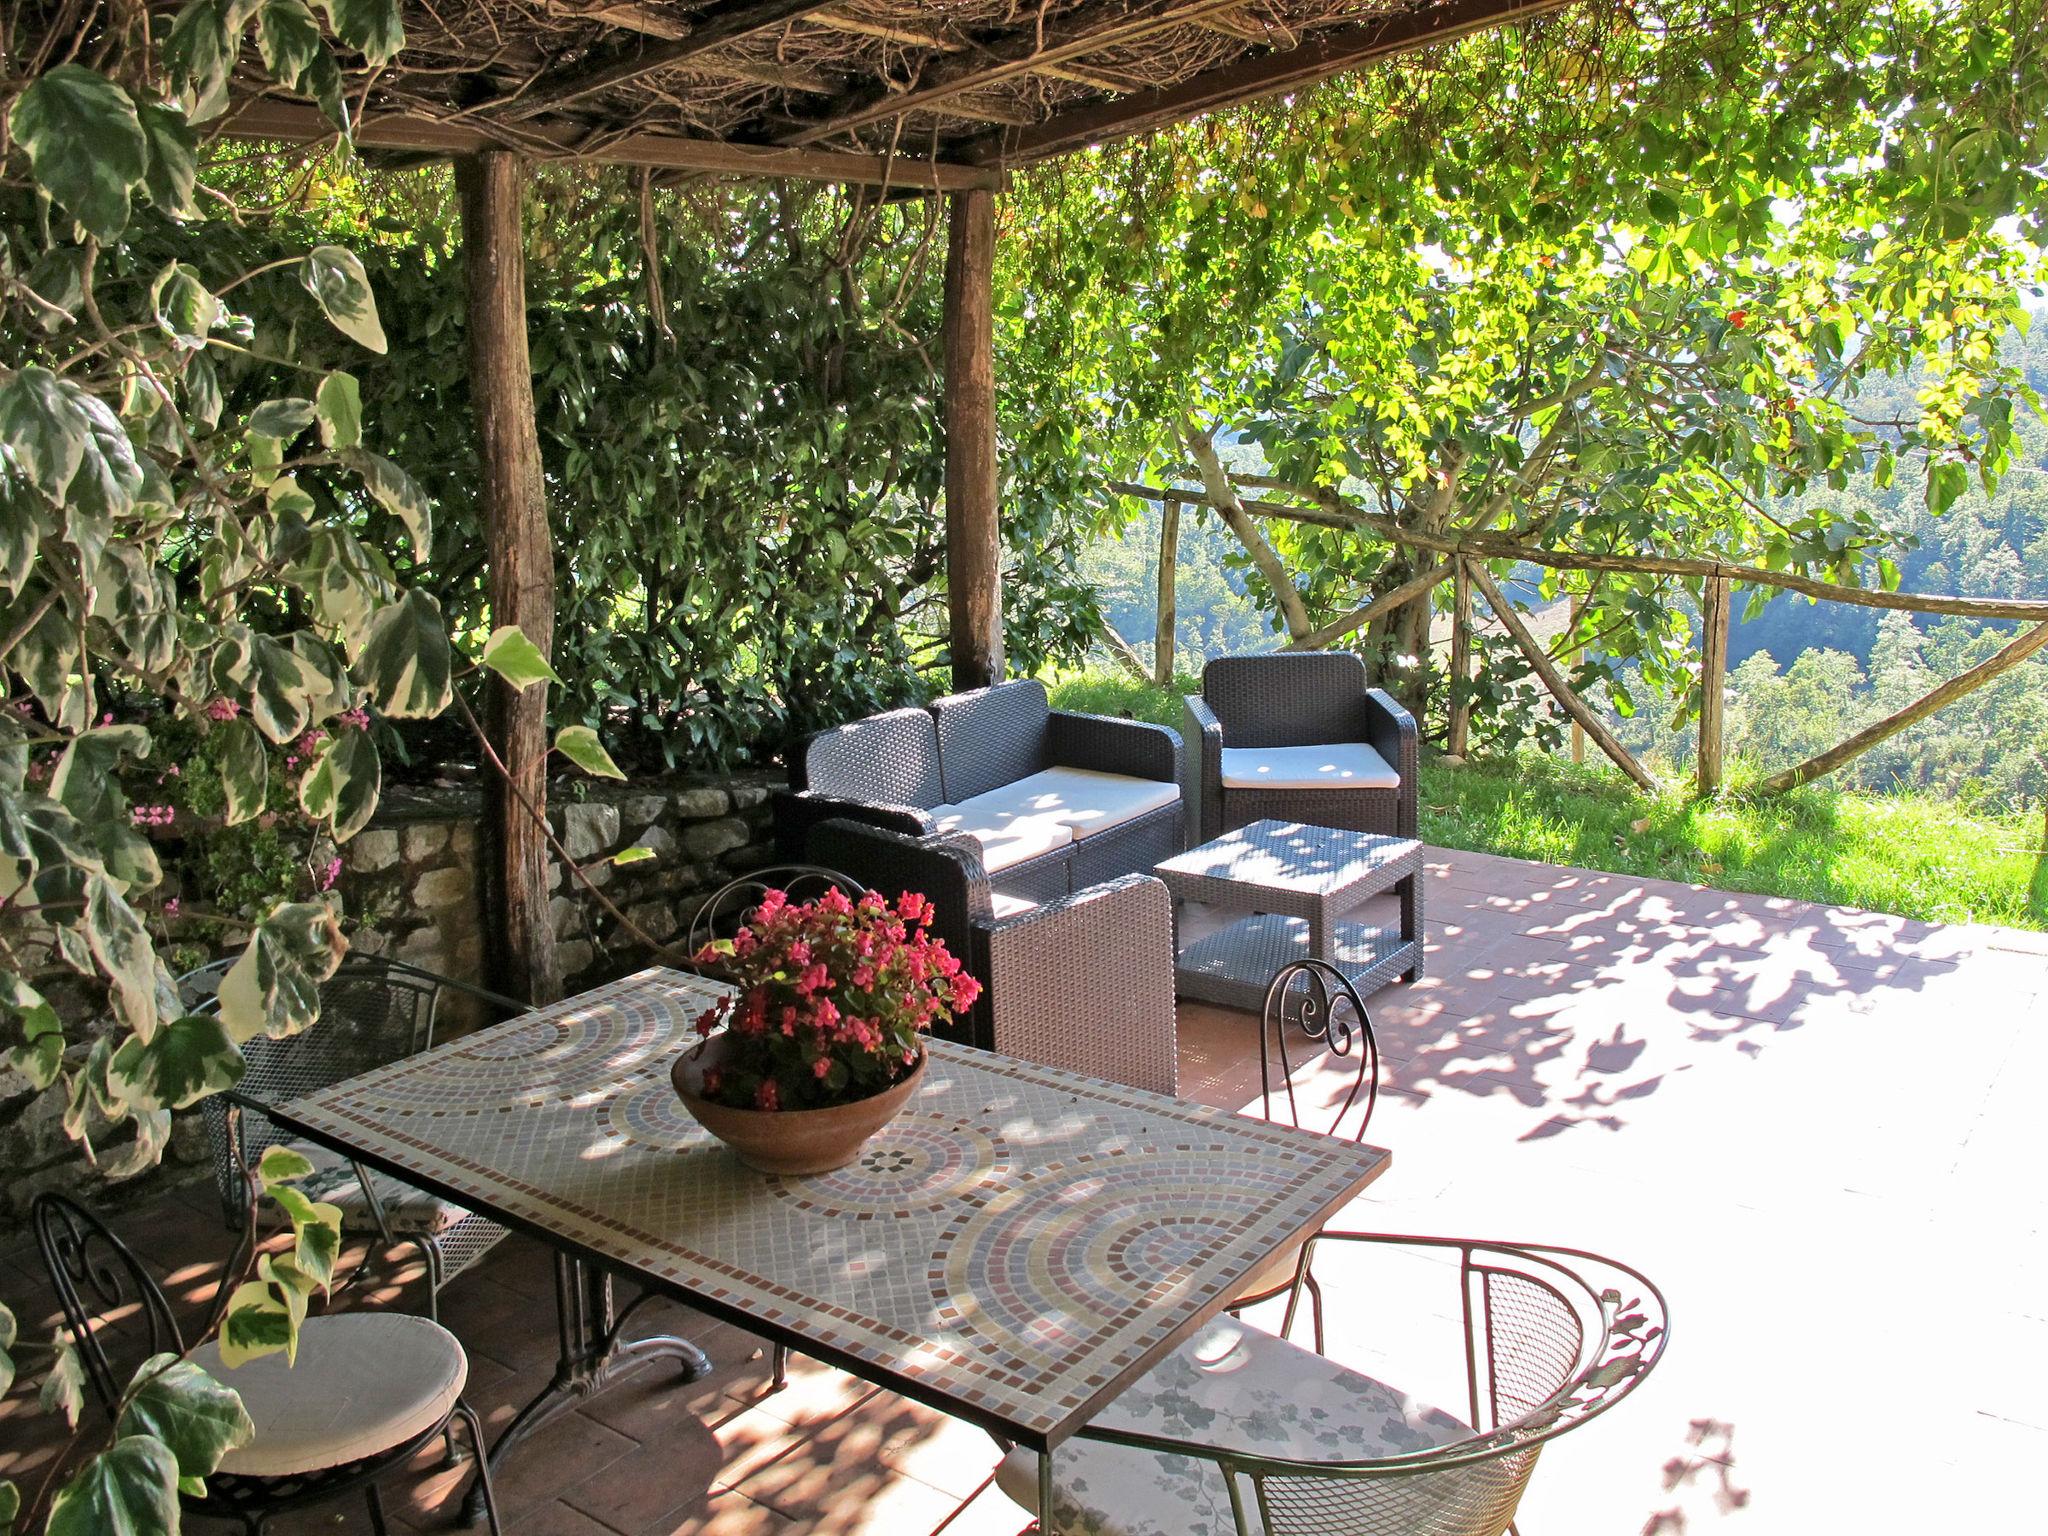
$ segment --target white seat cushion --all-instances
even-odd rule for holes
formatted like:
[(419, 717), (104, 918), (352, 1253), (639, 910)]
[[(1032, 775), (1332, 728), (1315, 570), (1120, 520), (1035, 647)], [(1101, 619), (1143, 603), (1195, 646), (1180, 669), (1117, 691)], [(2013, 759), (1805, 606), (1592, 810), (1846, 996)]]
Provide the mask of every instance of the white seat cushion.
[(934, 807), (931, 812), (941, 833), (967, 833), (981, 845), (984, 869), (992, 874), (1069, 846), (1074, 841), (1073, 829), (1052, 816), (1036, 812), (1020, 781), (958, 803)]
[(1224, 788), (1316, 789), (1396, 789), (1401, 784), (1398, 772), (1371, 746), (1356, 742), (1321, 745), (1253, 748), (1224, 748), (1221, 753), (1221, 781)]
[[(333, 1151), (307, 1142), (293, 1140), (285, 1143), (313, 1163), (313, 1172), (295, 1183), (312, 1200), (334, 1204), (341, 1210), (344, 1229), (351, 1232), (376, 1231), (376, 1224), (353, 1164)], [(439, 1235), (472, 1215), (467, 1209), (389, 1175), (372, 1170), (369, 1178), (392, 1234), (412, 1237)], [(271, 1202), (262, 1203), (265, 1222), (281, 1222), (284, 1218)]]
[(262, 1357), (230, 1370), (223, 1365), (213, 1340), (194, 1349), (192, 1362), (240, 1395), (256, 1430), (250, 1441), (224, 1455), (219, 1470), (235, 1476), (274, 1478), (295, 1476), (342, 1466), (403, 1447), (446, 1420), (466, 1384), (467, 1360), (457, 1339), (434, 1321), (404, 1313), (366, 1312), (310, 1317), (302, 1327), (295, 1365), (281, 1353)]
[[(1454, 1443), (1472, 1434), (1463, 1422), (1374, 1379), (1224, 1316), (1213, 1322), (1131, 1387), (1093, 1422), (1098, 1427), (1142, 1432), (1224, 1450), (1312, 1462), (1373, 1459)], [(1202, 1457), (1134, 1450), (1076, 1438), (1057, 1448), (1053, 1457), (1056, 1527), (1068, 1536), (1177, 1536), (1234, 1530), (1229, 1493), (1217, 1464)], [(1038, 1455), (1020, 1448), (997, 1471), (997, 1486), (1028, 1512), (1036, 1515)], [(1243, 1490), (1253, 1530), (1261, 1529), (1249, 1487)]]
[(993, 890), (990, 895), (992, 916), (999, 920), (1011, 918), (1036, 909), (1039, 904), (1033, 900)]
[(1037, 772), (1007, 787), (1006, 792), (1024, 795), (1033, 815), (1047, 816), (1073, 829), (1076, 838), (1082, 840), (1178, 802), (1179, 786), (1170, 782), (1086, 769), (1056, 767)]

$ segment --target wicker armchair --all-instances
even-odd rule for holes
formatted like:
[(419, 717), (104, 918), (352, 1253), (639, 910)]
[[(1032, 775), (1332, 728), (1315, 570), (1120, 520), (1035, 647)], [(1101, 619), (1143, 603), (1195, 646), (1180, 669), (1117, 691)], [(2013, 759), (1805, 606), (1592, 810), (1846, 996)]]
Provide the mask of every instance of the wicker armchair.
[(775, 801), (779, 857), (792, 862), (819, 856), (807, 847), (812, 830), (827, 820), (850, 819), (924, 840), (957, 833), (975, 839), (984, 871), (999, 894), (1034, 902), (1058, 898), (1127, 873), (1142, 872), (1183, 849), (1185, 833), (1180, 740), (1173, 731), (1141, 722), (1052, 710), (1042, 683), (1025, 678), (936, 700), (928, 709), (901, 709), (862, 719), (812, 737), (790, 757), (791, 788)]
[(1191, 749), (1188, 794), (1197, 815), (1200, 843), (1263, 818), (1405, 837), (1417, 835), (1417, 727), (1411, 714), (1381, 690), (1368, 687), (1364, 661), (1349, 652), (1287, 653), (1219, 658), (1204, 667), (1202, 694), (1184, 697)]
[[(1386, 1261), (1387, 1277), (1347, 1278), (1346, 1290), (1373, 1308), (1375, 1330), (1439, 1328), (1462, 1335), (1468, 1415), (1462, 1420), (1366, 1373), (1224, 1317), (1171, 1354), (1051, 1457), (1052, 1529), (1063, 1533), (1236, 1531), (1241, 1536), (1495, 1536), (1509, 1529), (1543, 1446), (1613, 1408), (1646, 1378), (1666, 1348), (1666, 1307), (1655, 1285), (1627, 1265), (1576, 1250), (1521, 1244), (1328, 1232), (1316, 1244)], [(1012, 1451), (997, 1473), (998, 1486), (1027, 1511), (1038, 1511), (1042, 1468), (1034, 1452)], [(1420, 1279), (1454, 1292), (1389, 1316), (1390, 1298)]]
[[(431, 1047), (443, 997), (456, 992), (508, 1017), (527, 1005), (401, 962), (351, 954), (320, 988), (321, 1020), (303, 1034), (282, 1039), (254, 1038), (241, 1046), (245, 1072), (232, 1095), (216, 1095), (202, 1105), (224, 1217), (232, 1228), (246, 1224), (248, 1210), (247, 1171), (268, 1146), (290, 1139), (261, 1113), (261, 1105), (282, 1103)], [(374, 1233), (385, 1246), (417, 1247), (427, 1267), (429, 1316), (437, 1316), (439, 1291), (504, 1238), (505, 1228), (434, 1195), (309, 1144), (291, 1142), (314, 1163), (315, 1172), (299, 1185), (309, 1194), (340, 1206), (345, 1231)], [(233, 960), (222, 960), (188, 974), (178, 982), (187, 1006), (199, 1011), (215, 1006), (216, 988)]]
[(1029, 904), (993, 891), (974, 838), (959, 834), (918, 838), (844, 819), (819, 825), (809, 838), (809, 857), (890, 897), (914, 890), (933, 901), (933, 931), (984, 986), (973, 1011), (949, 1030), (953, 1037), (986, 1049), (1170, 1095), (1177, 1091), (1171, 902), (1163, 883), (1149, 875), (1125, 875), (1043, 903)]

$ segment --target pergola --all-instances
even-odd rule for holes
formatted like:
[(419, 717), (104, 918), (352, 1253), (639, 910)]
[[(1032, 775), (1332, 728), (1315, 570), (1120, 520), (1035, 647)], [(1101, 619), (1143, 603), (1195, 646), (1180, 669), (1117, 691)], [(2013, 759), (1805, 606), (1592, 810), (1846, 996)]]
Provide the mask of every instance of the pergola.
[[(1002, 675), (992, 294), (995, 194), (1009, 171), (1227, 107), (1289, 92), (1380, 59), (1563, 8), (1570, 0), (1047, 0), (1025, 7), (1008, 0), (404, 0), (405, 48), (385, 66), (351, 78), (352, 140), (363, 150), (456, 161), (469, 275), (469, 342), (481, 456), (493, 624), (517, 624), (546, 652), (553, 637), (554, 562), (531, 389), (519, 196), (529, 161), (567, 161), (638, 168), (656, 177), (706, 174), (809, 179), (863, 187), (880, 196), (945, 196), (950, 220), (944, 299), (947, 568), (951, 663), (956, 687), (983, 686)], [(490, 880), (502, 927), (494, 967), (502, 984), (540, 1001), (558, 995), (541, 824), (519, 806), (545, 807), (545, 691), (519, 692), (493, 685), (488, 728), (507, 774), (492, 786)], [(322, 112), (253, 69), (241, 76), (223, 131), (250, 140), (314, 143), (335, 136)]]

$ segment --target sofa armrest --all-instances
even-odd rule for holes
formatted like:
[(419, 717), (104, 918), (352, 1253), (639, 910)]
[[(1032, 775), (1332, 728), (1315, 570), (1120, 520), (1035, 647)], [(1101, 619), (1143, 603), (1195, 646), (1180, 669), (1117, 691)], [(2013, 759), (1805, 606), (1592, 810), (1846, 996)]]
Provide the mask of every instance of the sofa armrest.
[(975, 924), (975, 970), (987, 987), (991, 1046), (1000, 1053), (1153, 1092), (1177, 1093), (1177, 1051), (1174, 991), (1175, 954), (1172, 903), (1164, 883), (1149, 875), (1135, 874), (1115, 879), (1007, 918)]
[(938, 824), (928, 811), (912, 806), (857, 801), (810, 791), (776, 791), (773, 818), (778, 859), (797, 863), (809, 857), (805, 847), (813, 829), (825, 821), (839, 819), (854, 821), (915, 837), (935, 836)]
[(1196, 830), (1192, 841), (1197, 844), (1209, 841), (1223, 834), (1222, 811), (1221, 755), (1223, 747), (1223, 726), (1202, 695), (1185, 695), (1183, 699), (1189, 737), (1194, 744), (1188, 758), (1183, 791)]
[(1419, 763), (1418, 730), (1413, 715), (1382, 689), (1372, 688), (1364, 694), (1365, 740), (1399, 773), (1399, 836), (1416, 836)]
[(892, 900), (912, 890), (933, 902), (934, 918), (931, 930), (961, 962), (971, 965), (974, 945), (971, 926), (991, 919), (992, 897), (978, 842), (964, 833), (921, 838), (847, 819), (831, 819), (812, 829), (803, 855), (812, 862), (844, 874)]
[(1124, 718), (1055, 710), (1049, 717), (1047, 747), (1049, 765), (1096, 770), (1176, 783), (1181, 779), (1181, 736), (1167, 727)]

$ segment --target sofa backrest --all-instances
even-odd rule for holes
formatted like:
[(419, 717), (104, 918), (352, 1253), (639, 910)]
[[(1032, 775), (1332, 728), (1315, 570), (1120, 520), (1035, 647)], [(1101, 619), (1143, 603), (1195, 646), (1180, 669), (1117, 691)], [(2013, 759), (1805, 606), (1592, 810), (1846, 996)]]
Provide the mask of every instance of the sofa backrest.
[(944, 802), (938, 735), (932, 715), (922, 708), (904, 708), (871, 716), (818, 733), (807, 742), (802, 752), (803, 782), (794, 787), (868, 803), (905, 805), (928, 809)]
[(1051, 707), (1044, 685), (1035, 679), (1020, 679), (939, 699), (930, 708), (936, 724), (945, 801), (954, 804), (1025, 777), (1046, 767), (1046, 738)]
[(1211, 660), (1203, 670), (1202, 697), (1223, 726), (1226, 747), (1306, 745), (1363, 740), (1362, 698), (1369, 684), (1363, 660), (1352, 652), (1301, 652), (1228, 657)]

